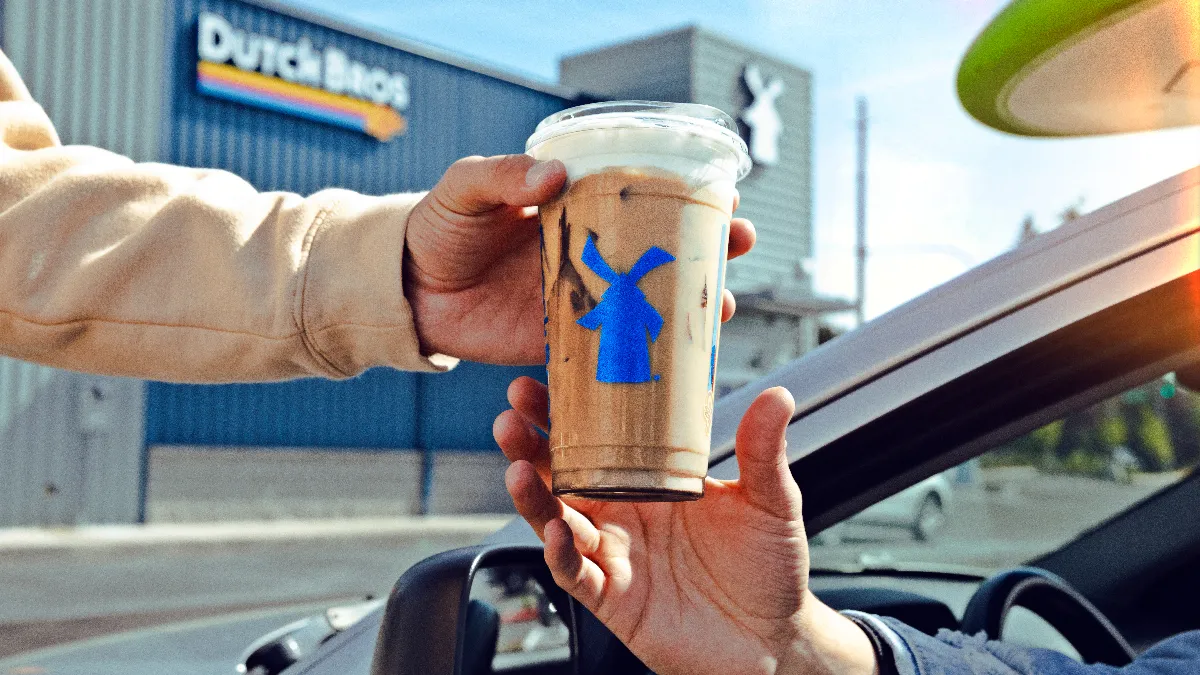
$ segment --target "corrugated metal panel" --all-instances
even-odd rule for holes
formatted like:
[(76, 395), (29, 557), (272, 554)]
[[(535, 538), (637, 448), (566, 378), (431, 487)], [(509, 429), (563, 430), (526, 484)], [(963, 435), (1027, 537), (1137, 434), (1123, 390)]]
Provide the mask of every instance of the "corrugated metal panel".
[(738, 185), (742, 198), (739, 215), (754, 221), (760, 240), (753, 251), (730, 265), (729, 282), (734, 289), (792, 278), (799, 262), (811, 255), (812, 201), (811, 161), (812, 147), (811, 74), (783, 61), (767, 57), (708, 32), (696, 30), (694, 43), (692, 81), (694, 101), (722, 108), (736, 117), (753, 101), (741, 78), (746, 64), (758, 64), (765, 78), (780, 77), (786, 88), (776, 102), (776, 109), (783, 120), (784, 128), (779, 140), (780, 162), (773, 167), (758, 167)]
[(75, 416), (83, 440), (81, 505), (76, 523), (134, 522), (142, 518), (142, 489), (144, 468), (145, 382), (134, 379), (71, 374), (75, 387)]
[[(326, 187), (344, 187), (371, 194), (428, 189), (454, 160), (466, 155), (522, 152), (524, 140), (543, 117), (570, 104), (561, 98), (350, 35), (236, 0), (177, 0), (170, 60), (172, 104), (162, 132), (164, 158), (173, 163), (232, 170), (261, 189), (310, 193)], [(491, 420), (504, 406), (506, 385), (519, 374), (544, 375), (544, 370), (501, 368), (465, 363), (448, 375), (424, 376), (379, 369), (342, 383), (314, 380), (277, 384), (204, 386), (151, 383), (147, 394), (147, 432), (149, 443), (275, 447), (416, 448), (492, 449)], [(238, 28), (290, 41), (306, 35), (317, 49), (334, 45), (354, 59), (409, 76), (411, 91), (407, 133), (385, 144), (355, 132), (199, 95), (195, 86), (197, 16), (202, 10), (218, 13)]]
[(165, 56), (168, 0), (4, 0), (4, 50), (22, 74), (36, 99), (45, 107), (64, 143), (97, 145), (142, 161), (159, 160), (159, 122), (163, 108), (162, 65)]
[(506, 391), (512, 379), (524, 375), (546, 382), (546, 370), (540, 367), (518, 368), (502, 368), (474, 363), (462, 363), (455, 370), (440, 375), (421, 375), (420, 447), (435, 449), (494, 449), (495, 445), (491, 431), (495, 416), (507, 408)]
[[(133, 380), (86, 376), (0, 357), (0, 526), (64, 524), (137, 521), (140, 509), (144, 384)], [(141, 160), (157, 160), (163, 92), (160, 75), (165, 50), (166, 0), (5, 0), (3, 7), (3, 47), (55, 124), (64, 143), (99, 145)]]
[(346, 382), (311, 379), (267, 385), (184, 385), (150, 382), (147, 393), (147, 444), (154, 445), (357, 448), (494, 449), (491, 430), (493, 418), (506, 407), (506, 387), (517, 376), (526, 375), (546, 381), (543, 368), (502, 368), (466, 362), (447, 374), (423, 375), (376, 368)]
[(50, 453), (42, 451), (42, 447), (54, 447), (60, 439), (50, 437), (63, 425), (31, 425), (24, 421), (26, 411), (33, 409), (42, 410), (42, 418), (47, 419), (46, 391), (62, 373), (54, 370), (6, 358), (0, 358), (0, 428), (3, 434), (3, 441), (0, 445), (0, 526), (40, 523), (47, 519), (51, 502), (38, 493), (45, 486), (50, 470)]
[[(470, 154), (494, 154), (523, 151), (523, 141), (541, 118), (565, 106), (563, 99), (474, 72), (372, 42), (236, 0), (179, 0), (174, 23), (172, 57), (172, 114), (164, 133), (165, 157), (174, 163), (226, 169), (239, 174), (260, 188), (308, 193), (327, 187), (345, 187), (374, 195), (429, 188), (455, 159)], [(359, 61), (409, 76), (412, 103), (407, 112), (408, 132), (385, 144), (363, 134), (277, 113), (199, 95), (195, 86), (197, 16), (202, 10), (218, 13), (238, 28), (292, 42), (306, 35), (317, 49), (333, 45)]]
[(87, 376), (0, 357), (0, 527), (136, 521), (139, 515), (142, 454), (142, 408), (144, 396), (141, 381)]
[(317, 379), (308, 379), (268, 385), (183, 385), (150, 382), (148, 389), (147, 444), (283, 447), (417, 448), (414, 422), (417, 375), (384, 369), (374, 369), (355, 379), (340, 382)]
[(578, 88), (590, 94), (615, 99), (643, 99), (688, 102), (692, 98), (690, 75), (690, 53), (693, 28), (687, 28), (671, 32), (563, 58), (560, 62), (560, 81), (565, 85)]

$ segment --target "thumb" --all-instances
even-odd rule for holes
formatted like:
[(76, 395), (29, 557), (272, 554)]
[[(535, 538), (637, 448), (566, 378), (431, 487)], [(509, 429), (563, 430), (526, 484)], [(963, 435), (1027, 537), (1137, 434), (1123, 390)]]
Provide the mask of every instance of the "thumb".
[(470, 216), (483, 214), (502, 206), (522, 207), (539, 205), (553, 198), (561, 189), (566, 177), (566, 170), (561, 162), (554, 160), (539, 162), (526, 154), (488, 157), (473, 156), (461, 159), (452, 164), (430, 194), (440, 204), (458, 215)]
[(791, 475), (786, 458), (786, 431), (795, 409), (794, 400), (789, 391), (782, 387), (774, 387), (759, 394), (741, 420), (736, 435), (736, 454), (739, 470), (739, 486), (750, 501), (774, 512), (790, 503), (799, 504), (799, 489)]

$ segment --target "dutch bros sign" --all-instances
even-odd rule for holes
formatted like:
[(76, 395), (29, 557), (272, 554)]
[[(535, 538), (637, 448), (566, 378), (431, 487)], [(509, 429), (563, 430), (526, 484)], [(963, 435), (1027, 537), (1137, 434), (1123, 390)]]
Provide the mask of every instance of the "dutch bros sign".
[(349, 58), (345, 52), (333, 47), (316, 50), (307, 36), (290, 43), (236, 29), (222, 16), (204, 11), (198, 20), (198, 44), (197, 85), (200, 93), (363, 132), (383, 142), (405, 131), (407, 123), (402, 113), (409, 105), (409, 82), (406, 75), (368, 66)]

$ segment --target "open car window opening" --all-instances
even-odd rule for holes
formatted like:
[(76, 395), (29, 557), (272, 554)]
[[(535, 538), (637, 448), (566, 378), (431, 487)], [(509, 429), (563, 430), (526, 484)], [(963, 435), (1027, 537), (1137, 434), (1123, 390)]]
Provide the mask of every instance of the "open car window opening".
[[(1200, 396), (1195, 391), (1195, 344), (1199, 344), (1197, 274), (1190, 273), (1053, 332), (923, 396), (813, 453), (792, 467), (817, 522), (813, 560), (816, 567), (959, 566), (987, 571), (1025, 563), (1056, 549), (1134, 505), (1187, 478), (1199, 460)], [(824, 504), (835, 500), (836, 489), (881, 493), (885, 498), (862, 498), (854, 513), (822, 513)], [(919, 482), (890, 490), (901, 467), (926, 466)], [(810, 480), (839, 463), (838, 480)], [(836, 457), (850, 451), (864, 458), (854, 467)]]
[(1186, 387), (1173, 371), (1069, 414), (999, 444), (983, 454), (934, 475), (871, 506), (817, 535), (812, 552), (814, 567), (905, 565), (963, 566), (988, 571), (1020, 565), (1049, 552), (1143, 500), (1188, 477), (1200, 460), (1200, 394)]

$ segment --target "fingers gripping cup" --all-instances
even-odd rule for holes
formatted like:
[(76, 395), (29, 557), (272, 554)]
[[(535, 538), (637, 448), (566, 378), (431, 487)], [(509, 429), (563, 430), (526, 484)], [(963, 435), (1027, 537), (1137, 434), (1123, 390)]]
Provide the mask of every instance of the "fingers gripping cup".
[(750, 169), (745, 144), (736, 133), (733, 120), (717, 109), (702, 105), (631, 101), (600, 103), (573, 108), (544, 119), (527, 143), (527, 152), (539, 160), (558, 159), (565, 164), (569, 182), (557, 199), (541, 207), (543, 281), (550, 402), (550, 444), (554, 492), (611, 500), (663, 501), (699, 499), (707, 472), (726, 253), (736, 184)]

